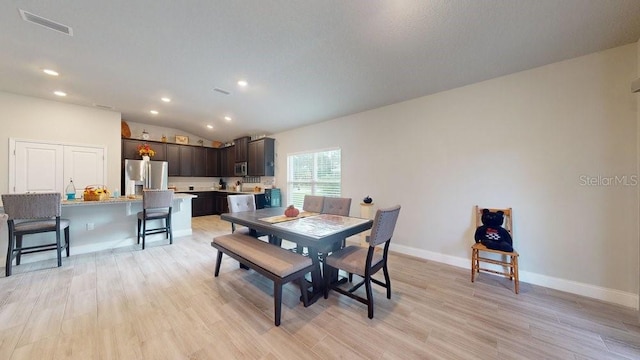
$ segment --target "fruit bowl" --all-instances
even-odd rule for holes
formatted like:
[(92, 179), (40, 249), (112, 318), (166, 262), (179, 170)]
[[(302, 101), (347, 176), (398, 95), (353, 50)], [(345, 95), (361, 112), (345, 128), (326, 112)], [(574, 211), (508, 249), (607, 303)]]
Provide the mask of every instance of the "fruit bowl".
[(107, 199), (109, 196), (109, 192), (105, 185), (90, 185), (84, 188), (83, 197), (84, 201), (99, 201)]

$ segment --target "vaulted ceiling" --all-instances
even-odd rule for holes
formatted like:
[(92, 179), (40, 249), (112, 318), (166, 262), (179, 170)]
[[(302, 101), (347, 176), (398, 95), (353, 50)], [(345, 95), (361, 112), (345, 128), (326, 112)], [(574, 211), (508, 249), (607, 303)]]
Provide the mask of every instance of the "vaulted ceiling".
[[(275, 0), (218, 1), (210, 0), (113, 0), (19, 1), (0, 1), (0, 91), (82, 105), (114, 109), (126, 120), (180, 129), (213, 140), (229, 140), (242, 135), (274, 133), (399, 102), (637, 41), (640, 37), (640, 0), (417, 0), (413, 1)], [(19, 9), (71, 29), (72, 36), (23, 20)], [(41, 73), (46, 67), (60, 72), (56, 78)], [(66, 98), (53, 95), (55, 89), (67, 92)], [(239, 79), (248, 81), (247, 87), (238, 86)]]

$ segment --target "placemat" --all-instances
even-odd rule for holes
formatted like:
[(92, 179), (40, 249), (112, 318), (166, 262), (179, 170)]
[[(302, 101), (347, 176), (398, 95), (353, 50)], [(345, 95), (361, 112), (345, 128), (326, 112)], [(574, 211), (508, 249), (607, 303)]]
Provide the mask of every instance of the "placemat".
[(272, 224), (277, 223), (298, 219), (311, 216), (318, 215), (319, 213), (303, 211), (304, 212), (300, 212), (298, 216), (294, 217), (287, 217), (284, 215), (280, 215), (263, 218), (259, 219), (259, 220), (267, 222)]

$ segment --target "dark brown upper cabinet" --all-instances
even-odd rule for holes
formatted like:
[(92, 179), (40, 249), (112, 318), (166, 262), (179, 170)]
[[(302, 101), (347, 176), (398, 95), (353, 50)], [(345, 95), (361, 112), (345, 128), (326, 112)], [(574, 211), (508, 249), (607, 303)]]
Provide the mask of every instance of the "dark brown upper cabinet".
[(271, 138), (264, 138), (249, 142), (248, 147), (248, 169), (247, 176), (274, 176), (275, 146), (275, 140)]
[(248, 160), (248, 146), (250, 138), (251, 137), (243, 137), (234, 140), (235, 146), (235, 162), (247, 162)]

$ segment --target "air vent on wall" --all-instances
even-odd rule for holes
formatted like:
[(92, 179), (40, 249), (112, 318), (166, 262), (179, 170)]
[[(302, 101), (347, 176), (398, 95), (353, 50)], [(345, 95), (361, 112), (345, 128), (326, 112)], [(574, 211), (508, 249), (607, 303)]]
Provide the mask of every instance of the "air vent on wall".
[(64, 25), (37, 15), (33, 14), (19, 8), (19, 11), (23, 20), (36, 24), (55, 31), (71, 36), (73, 36), (73, 31), (71, 27)]
[(632, 81), (631, 86), (631, 91), (634, 93), (640, 92), (640, 78), (639, 78)]

